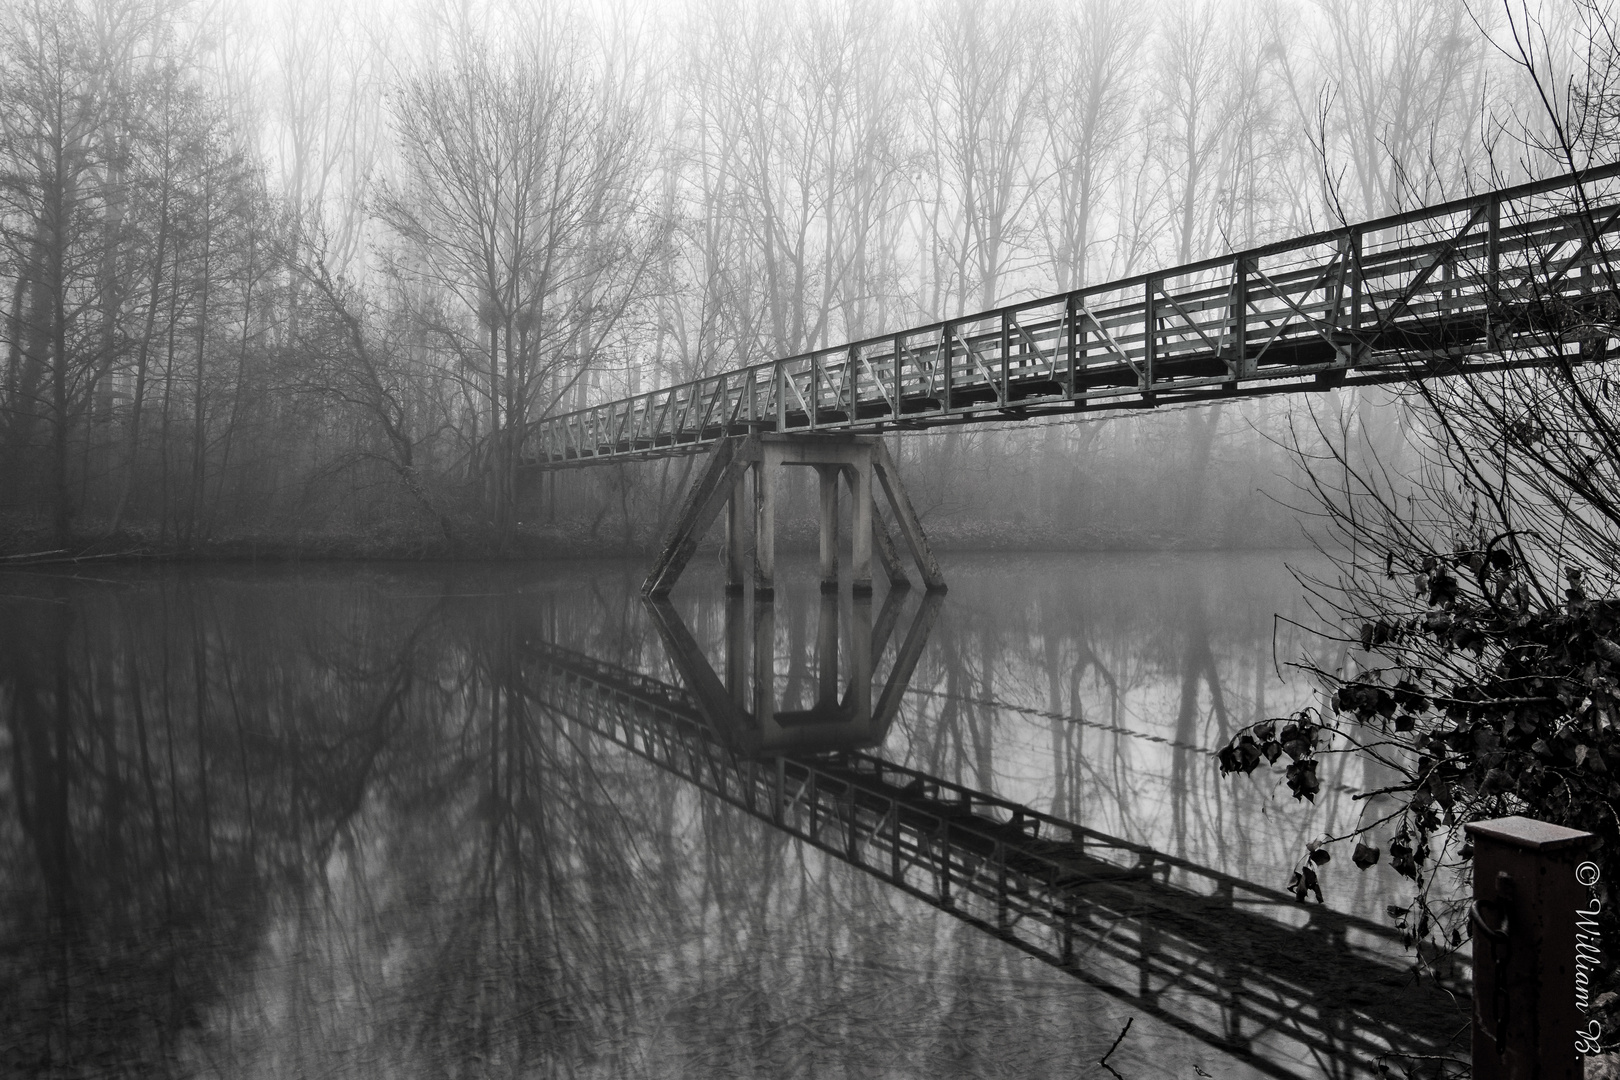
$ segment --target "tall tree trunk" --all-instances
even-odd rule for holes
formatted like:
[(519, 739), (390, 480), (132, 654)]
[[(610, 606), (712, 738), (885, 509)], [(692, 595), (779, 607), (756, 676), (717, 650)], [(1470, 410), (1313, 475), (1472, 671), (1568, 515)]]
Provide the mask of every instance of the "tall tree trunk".
[(165, 168), (152, 274), (143, 329), (138, 345), (124, 476), (108, 531), (109, 535), (116, 533), (121, 526), (138, 468), (141, 427), (150, 348), (159, 302), (169, 231), (169, 190), (168, 174)]
[(126, 468), (108, 531), (109, 535), (116, 533), (121, 526), (138, 468), (141, 424), (151, 342), (157, 313), (169, 238), (171, 186), (171, 149), (168, 136), (169, 110), (169, 88), (166, 81), (163, 95), (164, 123), (163, 163), (160, 185), (159, 210), (151, 279), (143, 328), (138, 345), (129, 430)]
[[(53, 533), (58, 546), (67, 546), (71, 541), (74, 510), (69, 473), (71, 415), (68, 380), (68, 319), (65, 280), (68, 225), (66, 213), (70, 198), (65, 181), (49, 185), (46, 197), (49, 242), (46, 254), (47, 279), (51, 308), (51, 410), (53, 426), (51, 458)], [(62, 174), (63, 164), (59, 158), (57, 163), (58, 177)]]
[[(113, 431), (113, 371), (118, 358), (118, 328), (123, 299), (119, 259), (126, 206), (124, 155), (121, 137), (117, 131), (109, 131), (103, 138), (108, 163), (101, 186), (105, 203), (101, 233), (101, 264), (99, 270), (100, 327), (98, 352), (93, 367), (92, 411), (86, 433), (81, 481), (81, 505), (90, 505), (92, 477), (104, 478), (112, 475), (114, 464), (112, 459), (117, 441)], [(105, 507), (105, 479), (100, 479), (101, 506)], [(106, 436), (95, 446), (99, 430), (105, 430)]]
[[(253, 292), (258, 275), (257, 246), (255, 237), (250, 242), (243, 289), (242, 326), (231, 408), (226, 428), (216, 484), (216, 492), (206, 524), (205, 537), (213, 535), (216, 515), (224, 494), (226, 475), (229, 464), (244, 391), (247, 381), (247, 355), (250, 336), (250, 322), (252, 314)], [(414, 471), (408, 459), (405, 467)]]
[(205, 172), (202, 209), (204, 222), (202, 238), (202, 260), (199, 281), (200, 289), (196, 336), (196, 374), (193, 397), (193, 439), (185, 539), (188, 544), (195, 540), (204, 497), (207, 444), (206, 347), (211, 279), (212, 231), (212, 198), (213, 192), (212, 171)]
[[(170, 515), (169, 482), (169, 436), (171, 425), (171, 408), (173, 393), (173, 377), (179, 277), (177, 271), (171, 288), (165, 356), (164, 384), (159, 443), (160, 516), (159, 527), (159, 544), (167, 539)], [(177, 250), (175, 263), (178, 269), (179, 254)]]
[(45, 359), (49, 352), (45, 330), (48, 319), (48, 300), (42, 277), (44, 240), (42, 227), (31, 251), (32, 257), (19, 268), (11, 313), (5, 396), (5, 438), (7, 473), (17, 485), (19, 497), (38, 472), (34, 458), (35, 445), (41, 413), (41, 387), (46, 375)]

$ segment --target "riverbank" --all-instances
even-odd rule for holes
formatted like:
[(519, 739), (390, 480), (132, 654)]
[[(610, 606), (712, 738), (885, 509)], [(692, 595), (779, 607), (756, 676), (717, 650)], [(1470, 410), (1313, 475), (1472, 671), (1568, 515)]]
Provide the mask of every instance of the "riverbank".
[[(492, 534), (462, 527), (450, 536), (409, 523), (342, 532), (292, 531), (278, 534), (226, 535), (190, 540), (139, 529), (86, 533), (65, 544), (55, 543), (47, 524), (38, 520), (0, 524), (0, 568), (124, 561), (202, 562), (267, 562), (353, 560), (436, 561), (459, 560), (512, 561), (653, 556), (661, 540), (649, 527), (627, 536), (624, 528), (578, 522), (520, 526), (509, 545), (501, 547)], [(1301, 533), (1252, 534), (1239, 537), (1170, 530), (1154, 531), (1112, 529), (1104, 525), (1074, 528), (1036, 520), (956, 520), (924, 522), (936, 551), (1041, 552), (1274, 550), (1298, 548), (1306, 541)], [(778, 525), (778, 545), (783, 552), (815, 551), (818, 523), (811, 517), (784, 518)], [(722, 530), (717, 524), (699, 551), (717, 550)]]

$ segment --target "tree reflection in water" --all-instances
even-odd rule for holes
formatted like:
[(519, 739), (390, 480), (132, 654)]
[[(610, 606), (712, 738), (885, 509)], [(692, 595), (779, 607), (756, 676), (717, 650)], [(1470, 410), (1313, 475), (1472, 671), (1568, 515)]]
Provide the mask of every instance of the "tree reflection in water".
[[(655, 767), (535, 710), (522, 687), (521, 642), (536, 637), (674, 681), (668, 657), (635, 596), (633, 566), (561, 575), (508, 569), (462, 574), (342, 569), (117, 573), (102, 581), (10, 575), (0, 598), (0, 1069), (46, 1075), (820, 1075), (1067, 1076), (1105, 1051), (1127, 1015), (1124, 1007), (700, 795)], [(1192, 565), (1158, 594), (1130, 595), (1120, 567), (1089, 580), (1071, 559), (1038, 583), (1020, 582), (1029, 567), (960, 572), (885, 745), (891, 757), (1262, 881), (1292, 854), (1287, 845), (1337, 811), (1244, 832), (1272, 806), (1270, 792), (1218, 785), (1198, 749), (1299, 687), (1268, 686), (1275, 587), (1238, 612), (1238, 584)], [(767, 636), (785, 694), (816, 700), (819, 597), (809, 580), (784, 586)], [(1110, 1063), (1191, 1074), (1195, 1061), (1243, 1075), (1215, 1052), (1140, 1020)], [(724, 668), (725, 602), (700, 580), (678, 604), (697, 646)]]

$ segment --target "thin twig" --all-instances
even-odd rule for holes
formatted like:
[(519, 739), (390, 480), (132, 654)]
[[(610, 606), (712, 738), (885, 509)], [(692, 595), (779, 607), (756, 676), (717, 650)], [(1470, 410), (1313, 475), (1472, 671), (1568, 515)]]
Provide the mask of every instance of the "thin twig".
[(137, 548), (107, 553), (74, 555), (51, 552), (30, 553), (4, 557), (3, 561), (7, 568), (75, 564), (90, 562), (101, 562), (149, 557), (149, 552)]
[(6, 561), (10, 561), (32, 559), (50, 556), (62, 555), (68, 551), (68, 549), (62, 548), (45, 551), (7, 555), (0, 558)]
[(1126, 1023), (1110, 1048), (1099, 1060), (1099, 1064), (1120, 1080), (1124, 1078), (1113, 1067), (1107, 1064), (1108, 1059), (1121, 1043), (1130, 1029), (1135, 1017), (1128, 1017)]

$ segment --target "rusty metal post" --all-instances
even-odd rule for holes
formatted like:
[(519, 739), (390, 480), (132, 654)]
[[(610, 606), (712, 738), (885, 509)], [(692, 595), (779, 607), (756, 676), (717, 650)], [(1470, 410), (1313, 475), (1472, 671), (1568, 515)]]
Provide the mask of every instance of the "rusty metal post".
[(1579, 1080), (1585, 1072), (1576, 1046), (1576, 911), (1587, 902), (1587, 890), (1577, 881), (1577, 867), (1596, 838), (1587, 833), (1517, 816), (1466, 825), (1473, 846), (1474, 901), (1470, 909), (1474, 964), (1472, 1055), (1474, 1080)]

